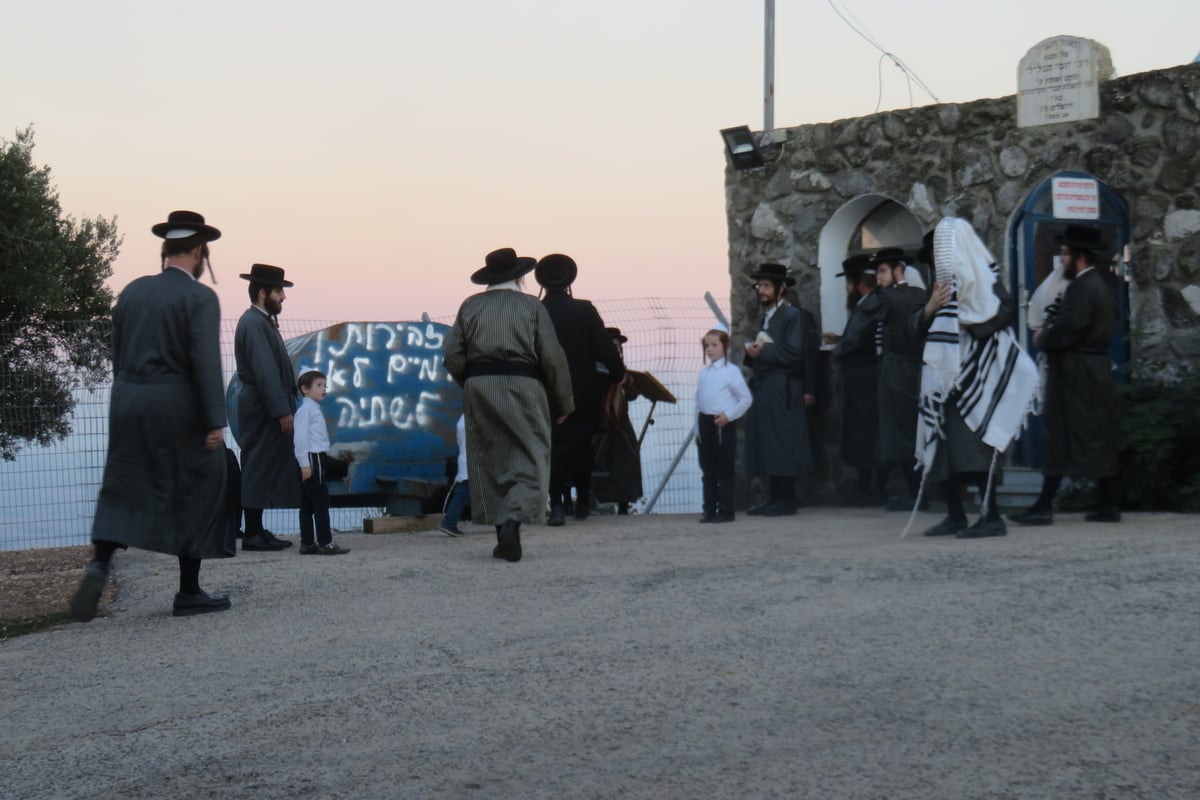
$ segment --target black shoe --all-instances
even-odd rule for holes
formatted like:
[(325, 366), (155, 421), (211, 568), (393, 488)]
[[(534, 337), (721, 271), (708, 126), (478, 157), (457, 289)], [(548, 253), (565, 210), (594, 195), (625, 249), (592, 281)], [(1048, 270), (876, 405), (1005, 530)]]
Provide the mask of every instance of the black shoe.
[[(498, 535), (499, 541), (497, 548), (500, 557), (510, 562), (517, 562), (521, 560), (522, 554), (519, 533), (520, 522), (510, 519), (503, 523)], [(495, 550), (492, 555), (496, 556)]]
[(982, 517), (969, 527), (956, 533), (956, 538), (963, 539), (968, 539), (1003, 536), (1007, 534), (1005, 522), (1000, 518), (990, 520), (986, 520)]
[(761, 513), (761, 516), (768, 517), (776, 517), (796, 515), (797, 511), (796, 505), (779, 501), (765, 508)]
[(569, 497), (563, 500), (563, 506), (564, 514), (569, 515), (573, 515), (575, 511), (575, 507), (573, 502)]
[(291, 543), (277, 543), (260, 534), (246, 537), (242, 541), (242, 547), (243, 551), (277, 551), (285, 549)]
[(320, 547), (314, 543), (312, 544), (301, 544), (298, 551), (300, 555), (309, 555), (318, 554)]
[(1007, 515), (1009, 520), (1020, 525), (1029, 526), (1048, 526), (1053, 524), (1053, 512), (1049, 509), (1040, 509), (1033, 507)]
[(331, 542), (331, 543), (319, 546), (317, 550), (317, 555), (339, 555), (351, 552), (349, 548), (345, 548)]
[(590, 515), (590, 507), (587, 503), (580, 502), (576, 506), (574, 513), (574, 519), (578, 521), (586, 520)]
[(769, 501), (761, 505), (749, 508), (746, 513), (751, 516), (759, 516), (763, 515), (764, 511), (774, 505), (774, 501)]
[(547, 525), (554, 527), (565, 525), (565, 513), (564, 508), (561, 504), (552, 505), (547, 520)]
[(448, 525), (444, 523), (440, 525), (438, 530), (451, 537), (459, 537), (463, 535), (463, 532), (455, 525)]
[(735, 513), (731, 511), (729, 512), (720, 512), (715, 516), (714, 523), (727, 523), (735, 521)]
[(1107, 509), (1100, 509), (1087, 513), (1084, 518), (1087, 522), (1117, 523), (1121, 521), (1121, 512), (1117, 509), (1109, 508)]
[(924, 531), (924, 535), (929, 537), (948, 536), (956, 535), (961, 531), (968, 527), (967, 519), (955, 519), (947, 517), (940, 522)]
[(108, 578), (109, 570), (107, 565), (97, 561), (92, 561), (87, 566), (80, 584), (71, 604), (70, 611), (73, 618), (80, 622), (89, 622), (95, 617), (99, 602)]
[(231, 603), (227, 595), (210, 595), (202, 591), (197, 595), (188, 595), (177, 593), (174, 600), (173, 611), (173, 616), (187, 616), (222, 611), (231, 607)]
[(268, 540), (278, 545), (282, 549), (293, 546), (293, 542), (279, 538), (269, 530), (264, 529), (261, 534)]
[(717, 516), (713, 513), (704, 513), (702, 517), (699, 520), (700, 523), (713, 523), (717, 521)]

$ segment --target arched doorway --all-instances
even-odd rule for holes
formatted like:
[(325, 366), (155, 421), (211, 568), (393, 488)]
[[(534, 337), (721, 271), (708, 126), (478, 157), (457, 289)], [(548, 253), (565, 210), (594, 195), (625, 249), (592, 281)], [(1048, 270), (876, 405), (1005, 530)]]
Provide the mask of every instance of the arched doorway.
[[(1008, 249), (1009, 288), (1018, 302), (1019, 312), (1017, 332), (1022, 344), (1035, 359), (1037, 353), (1027, 321), (1028, 303), (1035, 289), (1051, 272), (1060, 250), (1056, 239), (1069, 224), (1081, 223), (1100, 227), (1110, 251), (1098, 254), (1097, 269), (1108, 269), (1113, 276), (1114, 299), (1119, 309), (1119, 326), (1108, 351), (1115, 370), (1124, 367), (1130, 360), (1129, 290), (1130, 270), (1127, 263), (1131, 244), (1131, 223), (1127, 204), (1118, 193), (1090, 174), (1076, 171), (1063, 171), (1048, 177), (1032, 190), (1011, 218), (1007, 239)], [(1042, 420), (1035, 415), (1014, 450), (1011, 459), (1019, 466), (1040, 467), (1042, 458)], [(1075, 204), (1066, 199), (1074, 194), (1083, 199)]]
[(847, 202), (836, 211), (822, 229), (818, 246), (818, 266), (821, 278), (821, 331), (842, 333), (848, 317), (844, 278), (836, 277), (842, 270), (842, 262), (848, 255), (864, 252), (873, 252), (884, 247), (901, 247), (911, 257), (920, 249), (923, 232), (920, 221), (901, 203), (880, 195), (863, 195)]

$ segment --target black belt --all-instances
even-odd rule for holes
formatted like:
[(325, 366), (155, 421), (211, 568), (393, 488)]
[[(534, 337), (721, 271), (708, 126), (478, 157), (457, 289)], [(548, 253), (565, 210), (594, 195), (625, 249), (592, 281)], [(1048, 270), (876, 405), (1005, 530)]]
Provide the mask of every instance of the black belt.
[(465, 379), (486, 376), (515, 376), (541, 379), (541, 371), (534, 365), (524, 362), (481, 361), (468, 364)]

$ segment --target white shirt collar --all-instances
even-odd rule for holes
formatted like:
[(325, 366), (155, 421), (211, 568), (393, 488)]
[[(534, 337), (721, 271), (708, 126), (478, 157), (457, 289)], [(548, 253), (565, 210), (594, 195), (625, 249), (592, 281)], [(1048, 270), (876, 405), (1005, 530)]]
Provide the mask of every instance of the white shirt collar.
[(490, 285), (486, 287), (485, 291), (495, 291), (500, 290), (521, 291), (515, 280), (512, 280)]
[(181, 266), (170, 264), (169, 263), (165, 266), (169, 269), (174, 269), (184, 273), (185, 274), (194, 281), (198, 281), (198, 278), (190, 271)]

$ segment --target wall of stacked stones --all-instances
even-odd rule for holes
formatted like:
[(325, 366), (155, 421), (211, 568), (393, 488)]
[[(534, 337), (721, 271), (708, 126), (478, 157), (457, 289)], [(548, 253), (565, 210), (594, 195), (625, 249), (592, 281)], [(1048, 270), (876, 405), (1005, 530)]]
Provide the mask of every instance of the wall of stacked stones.
[(1100, 86), (1101, 116), (1095, 120), (1017, 128), (1015, 96), (925, 107), (774, 131), (766, 148), (767, 167), (759, 172), (726, 171), (733, 323), (738, 340), (753, 336), (757, 315), (749, 274), (757, 264), (770, 261), (788, 265), (797, 274), (799, 302), (820, 318), (820, 279), (815, 266), (822, 227), (843, 204), (860, 195), (881, 195), (905, 205), (928, 230), (944, 215), (969, 218), (997, 258), (1006, 258), (1005, 236), (1013, 213), (1042, 180), (1061, 170), (1085, 170), (1124, 197), (1132, 217), (1132, 282), (1130, 288), (1134, 361), (1149, 370), (1168, 372), (1183, 362), (1200, 365), (1200, 63), (1108, 80)]

